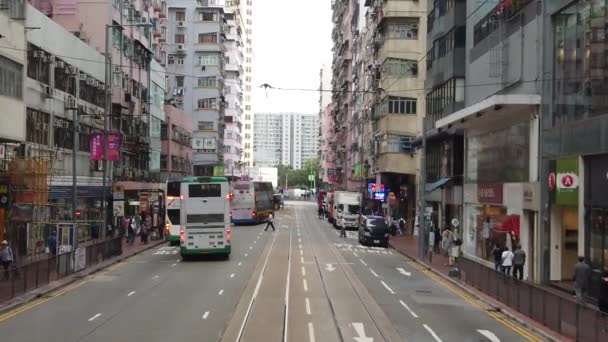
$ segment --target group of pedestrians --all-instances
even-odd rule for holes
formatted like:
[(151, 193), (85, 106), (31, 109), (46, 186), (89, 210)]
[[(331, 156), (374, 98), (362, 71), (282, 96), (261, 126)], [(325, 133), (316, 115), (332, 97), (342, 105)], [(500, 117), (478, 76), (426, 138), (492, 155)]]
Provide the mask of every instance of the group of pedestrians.
[(519, 280), (523, 280), (523, 271), (526, 260), (526, 253), (521, 248), (518, 244), (513, 250), (513, 251), (507, 248), (496, 245), (492, 253), (494, 258), (495, 264), (495, 270), (502, 272), (508, 275), (511, 275)]
[[(140, 236), (142, 244), (147, 244), (149, 240), (149, 237), (153, 230), (152, 223), (152, 219), (150, 215), (142, 211), (140, 214), (134, 215), (130, 217), (126, 216), (123, 221), (123, 228), (126, 233), (127, 243), (133, 245), (135, 241), (136, 236)], [(162, 226), (161, 231), (159, 234), (162, 234)]]

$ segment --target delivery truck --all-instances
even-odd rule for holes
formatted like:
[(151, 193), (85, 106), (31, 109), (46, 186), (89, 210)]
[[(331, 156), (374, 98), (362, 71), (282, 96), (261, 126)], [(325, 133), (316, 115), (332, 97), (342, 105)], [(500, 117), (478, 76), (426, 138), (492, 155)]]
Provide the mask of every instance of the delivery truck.
[(332, 214), (334, 215), (333, 219), (334, 227), (341, 228), (343, 224), (346, 228), (358, 229), (358, 219), (360, 212), (361, 194), (357, 192), (340, 191), (336, 191), (334, 195), (333, 206), (333, 210)]

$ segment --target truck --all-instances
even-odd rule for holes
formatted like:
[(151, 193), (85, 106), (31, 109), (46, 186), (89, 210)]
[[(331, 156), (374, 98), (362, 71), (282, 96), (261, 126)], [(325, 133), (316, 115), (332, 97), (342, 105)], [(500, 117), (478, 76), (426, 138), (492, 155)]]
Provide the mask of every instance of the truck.
[(343, 223), (347, 229), (348, 228), (358, 229), (358, 217), (360, 213), (361, 194), (357, 192), (340, 191), (336, 191), (334, 195), (333, 208), (334, 224), (337, 228), (341, 228)]

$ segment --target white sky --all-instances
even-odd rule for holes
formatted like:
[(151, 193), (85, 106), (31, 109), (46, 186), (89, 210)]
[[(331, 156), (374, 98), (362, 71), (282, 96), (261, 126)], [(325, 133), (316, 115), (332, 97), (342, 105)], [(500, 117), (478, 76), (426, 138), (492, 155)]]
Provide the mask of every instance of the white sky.
[(265, 82), (274, 87), (318, 89), (320, 67), (331, 64), (331, 32), (332, 28), (331, 15), (331, 0), (253, 0), (253, 71), (252, 92), (253, 112), (288, 112), (317, 113), (319, 109), (319, 92), (268, 90), (267, 95), (265, 90), (258, 87)]

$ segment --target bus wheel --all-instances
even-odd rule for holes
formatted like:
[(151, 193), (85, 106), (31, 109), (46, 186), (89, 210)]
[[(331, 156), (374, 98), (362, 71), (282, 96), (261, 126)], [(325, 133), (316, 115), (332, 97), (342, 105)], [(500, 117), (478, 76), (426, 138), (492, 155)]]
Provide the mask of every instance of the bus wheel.
[(226, 260), (226, 261), (230, 259), (230, 254), (225, 254), (224, 256), (224, 260)]
[(181, 257), (183, 261), (187, 261), (191, 260), (190, 255), (181, 254)]

